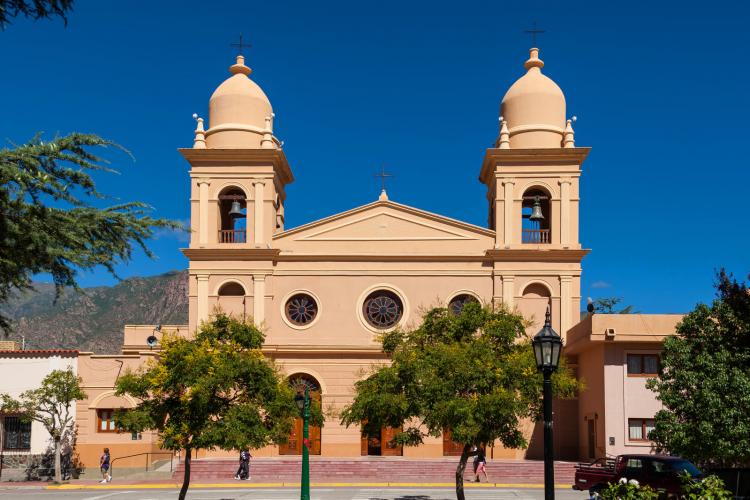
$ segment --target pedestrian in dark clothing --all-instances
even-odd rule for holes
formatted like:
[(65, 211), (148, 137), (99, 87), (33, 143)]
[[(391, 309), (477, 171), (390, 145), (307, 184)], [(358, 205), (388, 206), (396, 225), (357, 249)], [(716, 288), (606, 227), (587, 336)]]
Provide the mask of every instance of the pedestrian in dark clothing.
[(480, 474), (484, 473), (485, 481), (488, 481), (488, 478), (486, 470), (486, 463), (485, 448), (482, 446), (478, 446), (477, 453), (474, 459), (474, 464), (475, 482), (480, 482)]
[(249, 464), (251, 456), (249, 450), (243, 450), (240, 454), (239, 463), (239, 467), (235, 476), (235, 479), (240, 480), (249, 480), (250, 478)]

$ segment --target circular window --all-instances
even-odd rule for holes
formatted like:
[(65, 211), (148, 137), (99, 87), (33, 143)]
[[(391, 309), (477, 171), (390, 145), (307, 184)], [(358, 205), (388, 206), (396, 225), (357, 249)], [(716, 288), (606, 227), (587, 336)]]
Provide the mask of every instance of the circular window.
[(382, 329), (389, 328), (397, 324), (403, 314), (403, 304), (400, 298), (393, 292), (386, 290), (378, 290), (368, 295), (363, 304), (363, 314), (369, 324), (375, 328)]
[(310, 324), (316, 317), (318, 313), (318, 306), (314, 298), (308, 294), (300, 293), (294, 295), (287, 300), (285, 307), (286, 317), (293, 324), (299, 326), (304, 326)]
[(476, 298), (469, 294), (459, 294), (452, 299), (449, 303), (449, 310), (456, 315), (460, 315), (465, 305), (470, 302), (478, 302)]

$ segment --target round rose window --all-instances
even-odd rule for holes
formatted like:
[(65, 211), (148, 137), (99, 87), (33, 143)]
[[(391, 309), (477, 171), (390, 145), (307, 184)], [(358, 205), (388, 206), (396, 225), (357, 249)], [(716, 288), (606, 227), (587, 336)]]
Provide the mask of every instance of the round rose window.
[(465, 305), (470, 302), (477, 302), (477, 300), (474, 296), (467, 294), (459, 294), (452, 299), (449, 304), (449, 310), (456, 315), (460, 315)]
[(395, 293), (385, 290), (379, 290), (370, 294), (365, 300), (363, 306), (363, 313), (365, 318), (370, 325), (379, 329), (385, 329), (396, 325), (403, 315), (403, 304), (401, 300)]
[(287, 319), (292, 323), (299, 326), (304, 326), (309, 324), (316, 318), (318, 311), (318, 307), (314, 298), (308, 294), (300, 293), (290, 297), (286, 304), (285, 308)]

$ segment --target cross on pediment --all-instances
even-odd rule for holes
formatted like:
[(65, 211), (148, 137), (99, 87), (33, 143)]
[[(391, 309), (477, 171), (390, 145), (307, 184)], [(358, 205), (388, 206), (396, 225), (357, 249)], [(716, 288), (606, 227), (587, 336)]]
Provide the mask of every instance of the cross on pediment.
[(394, 175), (386, 172), (384, 166), (381, 166), (381, 168), (380, 172), (374, 174), (373, 176), (377, 178), (378, 177), (380, 178), (381, 182), (381, 191), (385, 191), (386, 179), (386, 178), (390, 177), (394, 177)]

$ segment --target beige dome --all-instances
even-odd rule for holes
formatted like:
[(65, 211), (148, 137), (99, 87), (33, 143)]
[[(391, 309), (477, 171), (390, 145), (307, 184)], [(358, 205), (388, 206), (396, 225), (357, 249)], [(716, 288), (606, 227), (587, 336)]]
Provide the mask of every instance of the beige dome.
[(248, 77), (251, 72), (250, 68), (244, 65), (244, 56), (237, 56), (237, 63), (229, 68), (232, 75), (217, 88), (211, 97), (209, 103), (209, 123), (210, 127), (206, 132), (206, 147), (211, 148), (261, 148), (264, 132), (269, 134), (273, 113), (271, 103), (259, 86)]
[(561, 148), (565, 126), (566, 104), (563, 92), (556, 83), (541, 72), (544, 62), (538, 58), (539, 49), (531, 48), (529, 60), (524, 64), (528, 72), (516, 81), (505, 94), (501, 104), (501, 117), (507, 124), (510, 137), (510, 148)]

